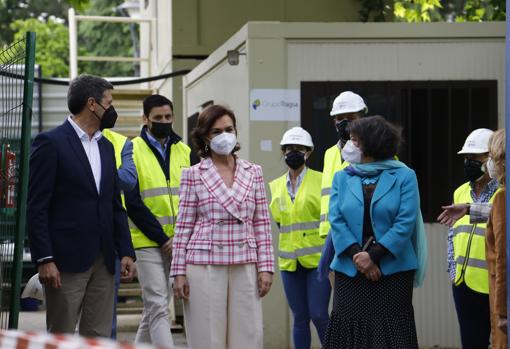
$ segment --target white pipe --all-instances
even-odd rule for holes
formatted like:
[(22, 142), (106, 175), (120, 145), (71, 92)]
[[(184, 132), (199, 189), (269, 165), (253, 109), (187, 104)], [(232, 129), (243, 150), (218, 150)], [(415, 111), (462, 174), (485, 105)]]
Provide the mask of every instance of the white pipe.
[(70, 79), (74, 79), (78, 74), (77, 56), (78, 51), (77, 46), (77, 25), (75, 12), (73, 8), (70, 8), (68, 12), (69, 28), (69, 48), (70, 52), (69, 69)]
[(133, 18), (125, 17), (103, 16), (87, 16), (77, 15), (79, 16), (75, 16), (77, 20), (82, 21), (92, 21), (103, 22), (126, 23), (149, 23), (154, 21), (154, 19), (152, 18)]

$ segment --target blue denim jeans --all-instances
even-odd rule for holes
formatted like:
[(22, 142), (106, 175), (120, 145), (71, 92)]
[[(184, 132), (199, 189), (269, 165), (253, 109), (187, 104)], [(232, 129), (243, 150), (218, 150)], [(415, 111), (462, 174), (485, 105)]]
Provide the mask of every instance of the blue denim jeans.
[(319, 281), (317, 269), (309, 269), (303, 268), (298, 262), (298, 266), (295, 272), (281, 271), (282, 280), (285, 292), (289, 305), (294, 317), (293, 332), (294, 347), (297, 349), (309, 349), (311, 345), (311, 340), (310, 319), (316, 328), (319, 337), (322, 343), (329, 322), (328, 307), (330, 298), (331, 288), (330, 283), (328, 278), (324, 278)]

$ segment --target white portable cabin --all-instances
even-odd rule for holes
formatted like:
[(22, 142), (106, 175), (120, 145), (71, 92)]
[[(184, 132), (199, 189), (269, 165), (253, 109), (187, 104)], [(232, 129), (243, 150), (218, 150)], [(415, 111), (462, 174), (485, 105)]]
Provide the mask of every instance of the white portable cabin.
[[(417, 171), (422, 197), (422, 209), (427, 222), (429, 261), (425, 285), (414, 292), (414, 307), (420, 347), (460, 347), (460, 338), (446, 262), (446, 227), (434, 223), (440, 205), (451, 202), (454, 188), (462, 184), (462, 158), (456, 154), (470, 130), (480, 127), (498, 128), (504, 126), (504, 88), (505, 26), (503, 22), (479, 23), (441, 23), (419, 24), (391, 23), (305, 23), (249, 22), (183, 79), (184, 127), (184, 138), (196, 122), (197, 113), (208, 103), (227, 104), (237, 115), (241, 157), (262, 165), (266, 182), (281, 175), (285, 168), (279, 145), (282, 134), (290, 127), (300, 125), (311, 133), (316, 146), (309, 165), (321, 170), (324, 150), (335, 143), (334, 129), (329, 113), (333, 98), (344, 90), (353, 90), (364, 97), (371, 115), (380, 114), (403, 126), (405, 140), (403, 153), (399, 155)], [(277, 272), (273, 289), (264, 301), (264, 326), (265, 348), (288, 348), (291, 342), (291, 317)], [(237, 65), (228, 64), (227, 53), (231, 49), (239, 52)], [(277, 252), (278, 234), (274, 228), (274, 245)], [(315, 337), (314, 346), (321, 346)]]

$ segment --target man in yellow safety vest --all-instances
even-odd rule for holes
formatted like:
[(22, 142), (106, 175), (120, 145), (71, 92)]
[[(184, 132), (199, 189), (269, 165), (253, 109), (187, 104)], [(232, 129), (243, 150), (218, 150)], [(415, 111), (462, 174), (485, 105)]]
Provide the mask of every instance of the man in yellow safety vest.
[(350, 138), (348, 130), (348, 126), (351, 121), (360, 118), (369, 111), (362, 97), (357, 94), (350, 91), (344, 91), (337, 96), (333, 102), (332, 108), (330, 114), (333, 120), (338, 136), (338, 142), (325, 151), (321, 189), (320, 221), (319, 236), (324, 238), (328, 237), (325, 243), (325, 249), (319, 265), (319, 274), (322, 278), (326, 274), (330, 264), (333, 251), (332, 245), (329, 234), (330, 226), (328, 219), (330, 195), (333, 179), (336, 172), (343, 169), (350, 164), (342, 160), (341, 150)]
[[(452, 282), (453, 295), (459, 323), (463, 348), (485, 348), (489, 346), (490, 328), (489, 285), (489, 278), (485, 254), (485, 233), (486, 223), (475, 223), (468, 214), (454, 222), (448, 234), (448, 268)], [(454, 191), (454, 204), (491, 203), (498, 188), (497, 180), (491, 179), (486, 168), (488, 157), (488, 147), (489, 139), (493, 131), (484, 128), (474, 130), (467, 138), (462, 149), (457, 153), (464, 156), (464, 171), (467, 181)]]
[(328, 219), (330, 193), (334, 175), (338, 171), (348, 166), (348, 163), (342, 160), (341, 151), (345, 144), (350, 138), (347, 128), (351, 121), (359, 118), (367, 113), (368, 109), (362, 97), (350, 91), (341, 92), (335, 99), (330, 114), (333, 120), (338, 136), (338, 142), (326, 150), (324, 158), (323, 172), (321, 190), (321, 213), (320, 236), (327, 237), (330, 227)]
[(134, 342), (145, 342), (161, 347), (173, 347), (168, 308), (171, 296), (169, 281), (172, 241), (178, 207), (181, 170), (190, 166), (190, 149), (173, 130), (172, 125), (174, 118), (172, 102), (163, 96), (155, 94), (146, 98), (143, 103), (143, 118), (144, 124), (139, 137), (133, 138), (133, 156), (139, 178), (134, 189), (125, 194), (127, 210), (130, 221), (131, 236), (137, 259), (138, 277), (141, 286), (144, 309)]

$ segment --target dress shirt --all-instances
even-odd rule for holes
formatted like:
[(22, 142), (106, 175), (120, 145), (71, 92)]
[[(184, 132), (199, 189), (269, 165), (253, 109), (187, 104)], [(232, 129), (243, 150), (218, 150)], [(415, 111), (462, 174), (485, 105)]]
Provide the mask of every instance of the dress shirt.
[(133, 156), (133, 145), (131, 141), (127, 139), (121, 152), (121, 156), (122, 162), (121, 166), (118, 170), (119, 182), (120, 187), (123, 192), (127, 192), (133, 189), (137, 182), (137, 176), (136, 167), (134, 163)]
[(487, 223), (487, 222), (489, 218), (492, 207), (492, 203), (487, 202), (483, 202), (481, 203), (471, 203), (470, 206), (469, 210), (470, 222), (471, 224), (480, 223)]
[(100, 192), (101, 172), (101, 159), (98, 144), (99, 139), (102, 137), (102, 133), (99, 130), (95, 132), (91, 139), (72, 118), (73, 117), (69, 116), (68, 120), (76, 132), (80, 140), (89, 161), (95, 182), (98, 194)]
[(301, 172), (296, 179), (296, 184), (294, 189), (293, 190), (292, 185), (290, 177), (290, 171), (288, 172), (287, 177), (286, 186), (290, 197), (293, 203), (295, 198), (295, 197), (302, 182), (307, 170), (307, 169), (306, 165), (303, 170)]
[(165, 141), (163, 147), (161, 144), (155, 137), (151, 135), (147, 127), (146, 132), (147, 138), (150, 144), (151, 145), (156, 148), (159, 153), (164, 160), (166, 158), (166, 154), (170, 137), (168, 137)]

